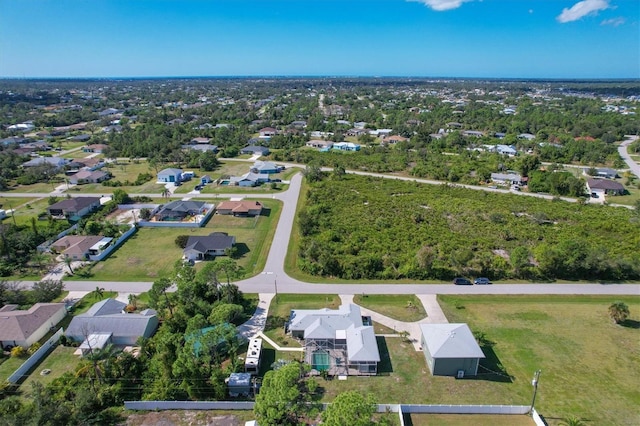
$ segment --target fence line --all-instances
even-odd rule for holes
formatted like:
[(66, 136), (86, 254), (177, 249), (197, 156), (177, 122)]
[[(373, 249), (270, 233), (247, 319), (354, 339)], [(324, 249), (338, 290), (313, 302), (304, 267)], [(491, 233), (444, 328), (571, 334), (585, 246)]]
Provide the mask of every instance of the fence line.
[(253, 410), (254, 402), (248, 401), (125, 401), (124, 404), (126, 409), (133, 410), (142, 410), (146, 411), (151, 410)]
[(89, 259), (93, 261), (99, 261), (105, 258), (114, 250), (130, 237), (134, 233), (137, 231), (137, 227), (135, 225), (131, 225), (131, 228), (119, 237), (114, 244), (112, 244), (99, 254), (97, 255), (89, 255)]
[(48, 352), (58, 344), (60, 336), (64, 332), (63, 328), (61, 328), (55, 333), (14, 372), (7, 380), (9, 383), (15, 384), (19, 382), (33, 366), (37, 364)]
[(438, 405), (402, 404), (402, 411), (407, 413), (442, 414), (494, 414), (517, 415), (522, 415), (528, 413), (530, 410), (530, 406), (518, 405)]
[(547, 426), (547, 424), (546, 422), (535, 409), (536, 408), (532, 408), (531, 412), (532, 418), (536, 426)]
[[(487, 414), (520, 415), (528, 414), (530, 406), (510, 405), (432, 405), (410, 404), (378, 404), (375, 409), (379, 413), (398, 413), (401, 424), (404, 424), (403, 413), (428, 414)], [(230, 410), (252, 410), (255, 402), (249, 401), (124, 401), (125, 409), (136, 410)], [(322, 409), (326, 409), (328, 404), (324, 403)], [(540, 426), (546, 423), (535, 423)]]

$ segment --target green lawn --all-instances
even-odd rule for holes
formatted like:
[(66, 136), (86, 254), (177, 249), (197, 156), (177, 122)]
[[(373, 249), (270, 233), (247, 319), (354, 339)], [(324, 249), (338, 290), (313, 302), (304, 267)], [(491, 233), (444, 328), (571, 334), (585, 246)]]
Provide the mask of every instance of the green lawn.
[[(281, 202), (274, 200), (264, 200), (265, 209), (260, 217), (252, 218), (242, 218), (230, 216), (214, 215), (204, 228), (181, 229), (177, 228), (142, 228), (103, 261), (94, 263), (89, 269), (92, 275), (88, 279), (103, 281), (152, 281), (160, 277), (169, 275), (173, 270), (175, 261), (182, 257), (182, 249), (175, 244), (176, 237), (180, 235), (206, 235), (215, 231), (227, 232), (236, 237), (236, 246), (241, 254), (238, 264), (246, 270), (245, 276), (251, 276), (262, 270), (269, 250), (281, 208)], [(70, 279), (86, 279), (79, 274)]]
[(535, 424), (529, 415), (454, 415), (432, 414), (412, 414), (406, 415), (404, 419), (407, 426), (465, 426), (469, 425), (480, 426), (531, 426)]
[[(488, 357), (485, 363), (493, 364), (493, 371), (501, 367), (502, 373), (513, 377), (513, 383), (506, 385), (503, 404), (509, 399), (525, 405), (532, 395), (530, 381), (535, 370), (542, 370), (536, 407), (551, 425), (557, 425), (560, 419), (571, 415), (589, 420), (589, 424), (615, 425), (640, 424), (640, 387), (640, 314), (640, 297), (540, 296), (440, 296), (441, 305), (450, 322), (467, 322), (472, 330), (485, 333), (487, 339), (495, 343), (484, 352)], [(622, 300), (629, 306), (632, 316), (625, 326), (613, 324), (607, 314), (608, 305), (617, 300)]]
[(386, 316), (400, 321), (409, 322), (419, 321), (427, 316), (423, 306), (419, 299), (414, 295), (354, 295), (354, 302), (357, 304)]
[(25, 362), (28, 358), (28, 356), (21, 357), (17, 358), (6, 357), (2, 356), (4, 357), (0, 357), (0, 383), (2, 383), (8, 379), (11, 374)]
[[(379, 403), (464, 404), (505, 404), (528, 405), (532, 396), (531, 378), (537, 369), (542, 369), (536, 407), (551, 425), (557, 425), (564, 417), (575, 416), (588, 420), (590, 424), (624, 425), (639, 423), (640, 390), (637, 385), (640, 381), (640, 320), (640, 297), (542, 296), (440, 296), (442, 307), (450, 322), (467, 322), (472, 330), (484, 333), (487, 343), (482, 346), (486, 359), (482, 361), (479, 377), (460, 380), (450, 377), (433, 377), (428, 371), (423, 354), (398, 337), (377, 337), (382, 360), (377, 377), (350, 377), (345, 381), (319, 379), (323, 401), (331, 401), (338, 393), (350, 390), (372, 394)], [(281, 345), (285, 338), (281, 327), (292, 308), (311, 309), (327, 306), (334, 308), (339, 304), (338, 296), (279, 295), (278, 303), (272, 303), (267, 324), (267, 334)], [(633, 318), (623, 326), (613, 324), (608, 317), (607, 308), (614, 300), (621, 300), (628, 304)], [(430, 424), (464, 424), (470, 417), (428, 417)], [(501, 416), (495, 424), (520, 424), (526, 417), (508, 417), (512, 422), (500, 423)], [(274, 352), (269, 358), (300, 356)], [(479, 424), (493, 424), (490, 417), (485, 419), (478, 418)]]
[[(73, 372), (80, 361), (80, 357), (73, 354), (77, 348), (73, 347), (65, 347), (59, 344), (52, 352), (47, 355), (38, 366), (37, 365), (21, 385), (21, 389), (28, 391), (31, 387), (31, 383), (35, 382), (39, 382), (44, 385), (51, 383), (54, 379), (61, 376), (67, 372)], [(46, 369), (52, 371), (46, 375), (39, 374)]]

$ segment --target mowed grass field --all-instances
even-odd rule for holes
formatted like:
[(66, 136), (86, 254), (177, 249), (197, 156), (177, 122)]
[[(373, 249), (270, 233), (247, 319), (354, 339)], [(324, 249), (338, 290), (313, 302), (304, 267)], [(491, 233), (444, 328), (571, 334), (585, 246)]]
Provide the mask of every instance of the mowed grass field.
[[(372, 394), (378, 403), (451, 404), (502, 404), (529, 405), (533, 394), (531, 380), (536, 369), (542, 370), (535, 406), (551, 426), (558, 425), (569, 416), (579, 417), (595, 425), (631, 425), (640, 424), (640, 305), (640, 297), (544, 296), (440, 296), (440, 303), (450, 322), (467, 322), (473, 332), (483, 332), (487, 343), (481, 346), (487, 358), (482, 361), (478, 377), (472, 378), (434, 377), (429, 373), (423, 353), (417, 351), (400, 337), (377, 337), (381, 359), (378, 377), (350, 377), (345, 381), (318, 379), (324, 401), (331, 401), (338, 393), (350, 390)], [(284, 335), (282, 326), (291, 309), (336, 308), (340, 302), (336, 295), (279, 295), (278, 303), (270, 306), (266, 334), (280, 344), (290, 338)], [(417, 424), (463, 425), (468, 424), (530, 424), (526, 416), (504, 416), (493, 422), (491, 416), (412, 416)], [(621, 300), (628, 304), (632, 313), (631, 320), (623, 325), (616, 325), (608, 318), (607, 307), (615, 300)], [(286, 345), (291, 347), (299, 345), (289, 340)], [(282, 357), (277, 352), (272, 358)]]
[(175, 239), (180, 235), (208, 235), (212, 232), (226, 232), (236, 237), (236, 246), (241, 256), (237, 263), (244, 268), (247, 277), (254, 275), (263, 268), (271, 243), (281, 209), (281, 202), (274, 200), (262, 200), (265, 208), (261, 216), (254, 218), (243, 218), (230, 216), (214, 215), (204, 228), (141, 228), (126, 241), (105, 260), (94, 264), (90, 267), (91, 277), (87, 278), (78, 275), (72, 279), (87, 279), (103, 281), (153, 281), (160, 277), (167, 276), (173, 271), (175, 262), (182, 258), (182, 249), (175, 244)]
[(386, 316), (400, 321), (409, 322), (419, 321), (427, 316), (423, 306), (419, 299), (414, 295), (354, 295), (354, 302), (361, 306), (379, 313)]
[[(492, 342), (491, 351), (503, 366), (503, 373), (512, 377), (514, 382), (505, 388), (505, 400), (516, 399), (517, 403), (528, 404), (532, 394), (531, 380), (535, 371), (541, 369), (536, 407), (551, 425), (558, 425), (563, 417), (574, 416), (584, 419), (594, 425), (640, 425), (640, 304), (640, 297), (590, 296), (439, 296), (441, 305), (450, 322), (467, 322), (473, 332), (483, 332), (488, 340)], [(616, 325), (610, 319), (607, 311), (610, 304), (619, 299), (630, 307), (631, 319), (623, 325)], [(476, 395), (481, 402), (482, 395)]]

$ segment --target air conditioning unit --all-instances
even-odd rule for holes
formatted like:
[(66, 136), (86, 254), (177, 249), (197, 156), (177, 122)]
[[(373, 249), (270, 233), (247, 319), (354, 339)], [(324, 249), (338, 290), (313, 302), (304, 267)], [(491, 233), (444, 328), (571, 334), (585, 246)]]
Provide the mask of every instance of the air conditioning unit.
[(461, 379), (464, 378), (464, 370), (458, 370), (457, 373), (457, 379)]

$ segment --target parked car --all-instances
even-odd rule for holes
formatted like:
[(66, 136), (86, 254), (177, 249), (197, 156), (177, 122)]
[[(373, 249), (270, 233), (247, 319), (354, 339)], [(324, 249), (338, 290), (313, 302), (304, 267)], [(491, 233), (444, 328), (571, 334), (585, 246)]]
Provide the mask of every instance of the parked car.
[(484, 277), (479, 277), (474, 280), (474, 284), (479, 285), (484, 285), (491, 284), (491, 282), (488, 278)]
[(460, 277), (453, 279), (453, 283), (456, 285), (472, 285), (471, 281), (465, 278)]
[(199, 191), (203, 188), (202, 185), (196, 185), (195, 188), (196, 191)]

